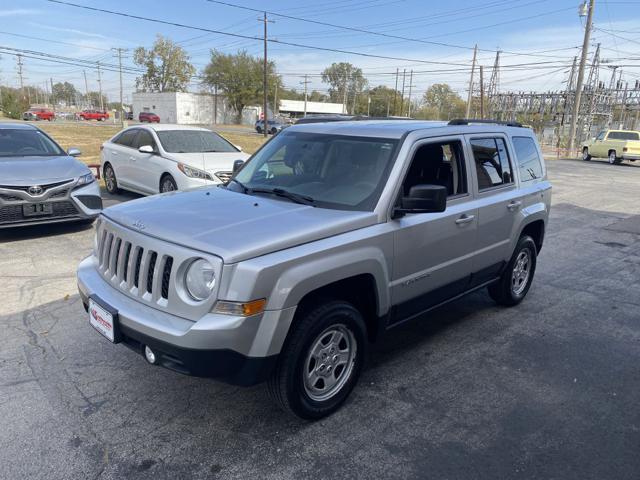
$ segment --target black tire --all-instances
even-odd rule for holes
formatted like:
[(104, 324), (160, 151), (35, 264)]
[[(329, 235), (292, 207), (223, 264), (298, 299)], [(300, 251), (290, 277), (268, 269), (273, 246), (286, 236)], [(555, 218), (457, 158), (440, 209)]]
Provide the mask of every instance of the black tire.
[(272, 135), (276, 135), (278, 132), (276, 128), (272, 128), (270, 132)]
[(612, 150), (608, 152), (608, 162), (613, 165), (615, 164), (616, 165), (621, 163), (622, 162), (622, 158), (617, 156), (617, 152), (614, 150)]
[(160, 180), (159, 191), (161, 193), (165, 193), (178, 190), (177, 185), (173, 177), (168, 174), (164, 174)]
[[(268, 382), (268, 393), (282, 409), (303, 419), (316, 420), (331, 414), (339, 408), (347, 398), (358, 380), (366, 355), (367, 340), (365, 323), (359, 311), (352, 304), (342, 301), (330, 300), (305, 310), (292, 326), (287, 340), (280, 354), (276, 368)], [(308, 386), (313, 380), (305, 381), (305, 369), (314, 373), (315, 385)], [(323, 363), (318, 364), (311, 352), (312, 347), (327, 345), (319, 350), (317, 358)], [(337, 339), (336, 332), (343, 336), (336, 345), (331, 342), (322, 343), (325, 338)], [(321, 397), (321, 388), (327, 388), (327, 398), (313, 398), (316, 394)], [(326, 384), (324, 378), (331, 378), (335, 384), (331, 386)], [(336, 361), (337, 353), (341, 353), (341, 359)]]
[(261, 134), (262, 132), (262, 128), (258, 127), (256, 127), (256, 130), (258, 134)]
[(590, 156), (587, 146), (583, 148), (582, 157), (583, 161), (590, 161), (592, 158), (591, 154)]
[[(499, 304), (506, 306), (514, 306), (521, 302), (525, 297), (530, 287), (534, 277), (537, 258), (537, 249), (534, 241), (529, 235), (524, 235), (520, 237), (513, 254), (499, 280), (488, 287), (490, 297)], [(525, 281), (522, 279), (521, 270), (517, 274), (514, 269), (522, 267), (521, 260), (523, 255), (527, 255), (527, 265), (528, 273)]]
[(108, 162), (103, 168), (103, 177), (105, 181), (105, 186), (108, 193), (113, 194), (117, 194), (120, 192), (120, 188), (118, 187), (117, 178), (114, 169)]

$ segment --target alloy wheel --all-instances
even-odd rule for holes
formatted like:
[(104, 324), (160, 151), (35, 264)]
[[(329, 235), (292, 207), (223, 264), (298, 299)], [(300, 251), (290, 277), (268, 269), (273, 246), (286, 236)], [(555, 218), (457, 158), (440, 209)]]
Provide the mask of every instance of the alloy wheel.
[(514, 264), (512, 272), (511, 285), (513, 294), (517, 296), (521, 295), (527, 287), (531, 269), (531, 253), (529, 249), (523, 249), (518, 255)]

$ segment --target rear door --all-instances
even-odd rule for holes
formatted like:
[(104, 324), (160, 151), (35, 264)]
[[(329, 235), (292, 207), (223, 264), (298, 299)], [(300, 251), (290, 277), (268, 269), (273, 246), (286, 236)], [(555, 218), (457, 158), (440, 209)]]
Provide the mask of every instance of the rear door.
[(476, 243), (477, 227), (477, 211), (469, 185), (468, 162), (465, 157), (464, 138), (460, 135), (416, 142), (411, 156), (412, 160), (403, 182), (401, 195), (406, 195), (414, 184), (434, 184), (447, 186), (448, 192), (447, 206), (444, 212), (434, 213), (408, 214), (392, 221), (397, 223), (397, 229), (394, 235), (394, 259), (392, 287), (392, 300), (394, 307), (393, 323), (409, 318), (462, 292), (468, 287), (472, 264), (471, 260)]
[(473, 160), (474, 166), (472, 174), (475, 192), (478, 203), (478, 230), (476, 252), (473, 259), (473, 274), (472, 285), (476, 286), (494, 278), (511, 255), (511, 238), (519, 233), (515, 231), (519, 224), (518, 218), (524, 202), (523, 195), (519, 190), (514, 173), (512, 155), (508, 150), (507, 136), (501, 133), (489, 134), (467, 135), (469, 154)]

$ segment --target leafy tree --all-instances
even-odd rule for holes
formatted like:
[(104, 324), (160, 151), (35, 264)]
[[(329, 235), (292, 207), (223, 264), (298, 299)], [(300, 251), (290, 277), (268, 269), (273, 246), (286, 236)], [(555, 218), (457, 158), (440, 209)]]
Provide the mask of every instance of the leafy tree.
[[(263, 58), (252, 56), (245, 51), (240, 51), (236, 54), (226, 54), (212, 49), (210, 62), (203, 71), (204, 83), (212, 88), (216, 88), (225, 95), (227, 101), (237, 114), (239, 123), (243, 108), (248, 105), (255, 104), (263, 105)], [(269, 94), (269, 100), (273, 101), (273, 93), (277, 83), (280, 92), (281, 79), (275, 73), (275, 62), (267, 62), (267, 90)]]
[[(403, 103), (401, 97), (401, 92), (389, 87), (380, 85), (369, 90), (358, 97), (358, 107), (355, 113), (363, 115), (369, 111), (370, 116), (375, 117), (381, 117), (397, 115), (404, 111), (405, 116), (408, 111), (408, 100), (405, 98)], [(370, 104), (367, 103), (370, 98)], [(404, 108), (400, 108), (403, 106), (404, 102)]]
[(52, 99), (54, 103), (64, 103), (70, 105), (75, 103), (76, 96), (78, 92), (75, 86), (71, 83), (64, 81), (66, 82), (59, 82), (54, 84), (52, 88)]
[(20, 119), (25, 111), (29, 109), (30, 106), (28, 100), (21, 94), (20, 89), (18, 89), (7, 87), (0, 87), (1, 91), (1, 99), (0, 108), (6, 117), (14, 119)]
[(194, 66), (189, 62), (189, 57), (186, 51), (169, 39), (157, 34), (156, 40), (150, 49), (139, 47), (135, 49), (133, 57), (134, 63), (146, 69), (146, 73), (136, 79), (136, 85), (139, 90), (145, 92), (176, 92), (185, 90), (196, 70)]
[(466, 103), (447, 83), (440, 83), (429, 86), (423, 97), (423, 107), (416, 113), (420, 118), (431, 119), (447, 119), (464, 117), (466, 110)]
[(353, 100), (356, 95), (360, 95), (367, 86), (367, 81), (364, 77), (362, 70), (347, 62), (334, 63), (322, 72), (322, 81), (329, 84), (329, 95), (332, 102), (341, 103), (345, 100), (345, 90), (346, 88), (347, 110), (349, 111), (353, 109)]

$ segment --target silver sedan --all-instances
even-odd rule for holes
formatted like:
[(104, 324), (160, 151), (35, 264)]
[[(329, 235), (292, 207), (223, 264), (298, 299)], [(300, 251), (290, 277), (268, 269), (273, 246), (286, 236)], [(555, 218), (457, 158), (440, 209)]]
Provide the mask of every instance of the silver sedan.
[(0, 228), (21, 226), (34, 224), (76, 221), (92, 222), (98, 215), (103, 207), (98, 184), (88, 167), (74, 157), (80, 155), (79, 149), (71, 149), (67, 153), (48, 135), (33, 125), (9, 123), (0, 123)]

